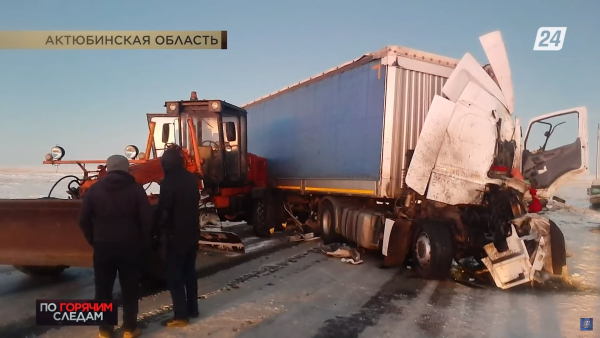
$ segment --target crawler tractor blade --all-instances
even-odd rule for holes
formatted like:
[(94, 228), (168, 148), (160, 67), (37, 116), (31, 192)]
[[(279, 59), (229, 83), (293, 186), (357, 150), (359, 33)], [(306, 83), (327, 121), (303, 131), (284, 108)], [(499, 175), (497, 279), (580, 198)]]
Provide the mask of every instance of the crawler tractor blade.
[(49, 199), (31, 199), (29, 200), (0, 200), (0, 265), (13, 265), (21, 267), (63, 267), (67, 266), (86, 267), (92, 267), (92, 249), (86, 241), (78, 224), (78, 214), (81, 200)]
[(245, 248), (243, 243), (240, 237), (236, 234), (232, 232), (223, 231), (218, 229), (203, 229), (200, 236), (199, 247), (202, 250), (215, 251), (228, 251), (236, 253), (245, 253)]

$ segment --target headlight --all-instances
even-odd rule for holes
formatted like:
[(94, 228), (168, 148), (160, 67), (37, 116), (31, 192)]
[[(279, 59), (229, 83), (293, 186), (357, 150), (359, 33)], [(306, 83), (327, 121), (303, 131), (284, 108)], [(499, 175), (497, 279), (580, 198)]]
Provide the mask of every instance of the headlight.
[(145, 152), (140, 152), (138, 156), (138, 157), (140, 160), (144, 160), (146, 157), (146, 156)]
[(52, 148), (50, 153), (51, 157), (51, 160), (55, 161), (59, 161), (60, 160), (65, 156), (65, 152), (64, 148), (60, 147), (61, 146), (57, 146)]
[(232, 151), (232, 147), (228, 145), (225, 147), (225, 151), (227, 152), (231, 152)]
[(125, 149), (125, 155), (128, 159), (132, 160), (136, 158), (137, 157), (139, 153), (139, 149), (136, 146), (132, 145), (128, 145)]

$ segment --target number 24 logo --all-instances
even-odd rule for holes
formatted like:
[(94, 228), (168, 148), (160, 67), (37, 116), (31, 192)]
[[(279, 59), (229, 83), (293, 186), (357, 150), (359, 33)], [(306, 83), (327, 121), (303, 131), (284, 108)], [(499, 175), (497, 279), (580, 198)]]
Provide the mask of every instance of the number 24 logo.
[(557, 51), (562, 49), (566, 33), (567, 27), (540, 27), (537, 32), (536, 38), (533, 49), (535, 51)]

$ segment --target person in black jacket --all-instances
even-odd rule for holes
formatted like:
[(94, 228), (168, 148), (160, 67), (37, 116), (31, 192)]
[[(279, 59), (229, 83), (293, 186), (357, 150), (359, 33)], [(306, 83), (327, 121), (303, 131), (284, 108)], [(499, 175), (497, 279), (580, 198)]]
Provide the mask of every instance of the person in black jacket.
[(160, 228), (166, 235), (166, 277), (173, 304), (174, 318), (162, 324), (170, 327), (182, 327), (188, 325), (190, 317), (198, 317), (198, 291), (195, 273), (195, 265), (200, 235), (199, 213), (200, 193), (198, 176), (185, 169), (182, 153), (180, 149), (170, 148), (165, 151), (160, 159), (164, 174), (164, 178), (160, 184), (160, 189), (158, 213), (162, 220)]
[[(95, 281), (95, 297), (99, 300), (112, 300), (113, 286), (118, 272), (123, 300), (123, 328), (125, 332), (123, 337), (136, 337), (141, 333), (137, 325), (139, 283), (141, 255), (150, 246), (152, 221), (152, 211), (145, 191), (142, 185), (136, 183), (135, 178), (129, 174), (129, 163), (126, 157), (119, 155), (113, 155), (107, 159), (107, 175), (101, 178), (85, 192), (80, 213), (79, 223), (85, 237), (94, 250), (93, 257)], [(99, 337), (110, 337), (114, 327), (101, 326)]]

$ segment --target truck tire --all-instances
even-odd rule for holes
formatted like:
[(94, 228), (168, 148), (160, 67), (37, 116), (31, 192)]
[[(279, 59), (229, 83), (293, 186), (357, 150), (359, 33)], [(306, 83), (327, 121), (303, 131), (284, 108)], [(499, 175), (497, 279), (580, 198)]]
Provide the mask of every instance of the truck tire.
[(441, 280), (445, 280), (449, 275), (454, 254), (453, 242), (450, 229), (450, 225), (446, 222), (432, 219), (427, 219), (418, 222), (413, 232), (412, 251), (413, 264), (416, 272), (419, 276), (426, 279)]
[(14, 268), (21, 272), (30, 276), (36, 277), (41, 276), (57, 276), (61, 274), (69, 266), (14, 266)]
[(340, 240), (342, 237), (335, 233), (334, 224), (335, 226), (335, 211), (333, 205), (330, 201), (326, 200), (320, 203), (318, 211), (318, 220), (319, 226), (320, 236), (324, 244), (328, 244), (336, 242)]
[(266, 238), (271, 236), (271, 230), (272, 226), (269, 222), (267, 215), (268, 214), (267, 205), (264, 199), (256, 199), (253, 203), (253, 209), (252, 226), (257, 237)]
[(284, 231), (285, 229), (283, 223), (287, 220), (289, 216), (285, 210), (283, 205), (282, 198), (276, 195), (272, 195), (269, 197), (267, 213), (267, 218), (269, 222), (275, 231)]

